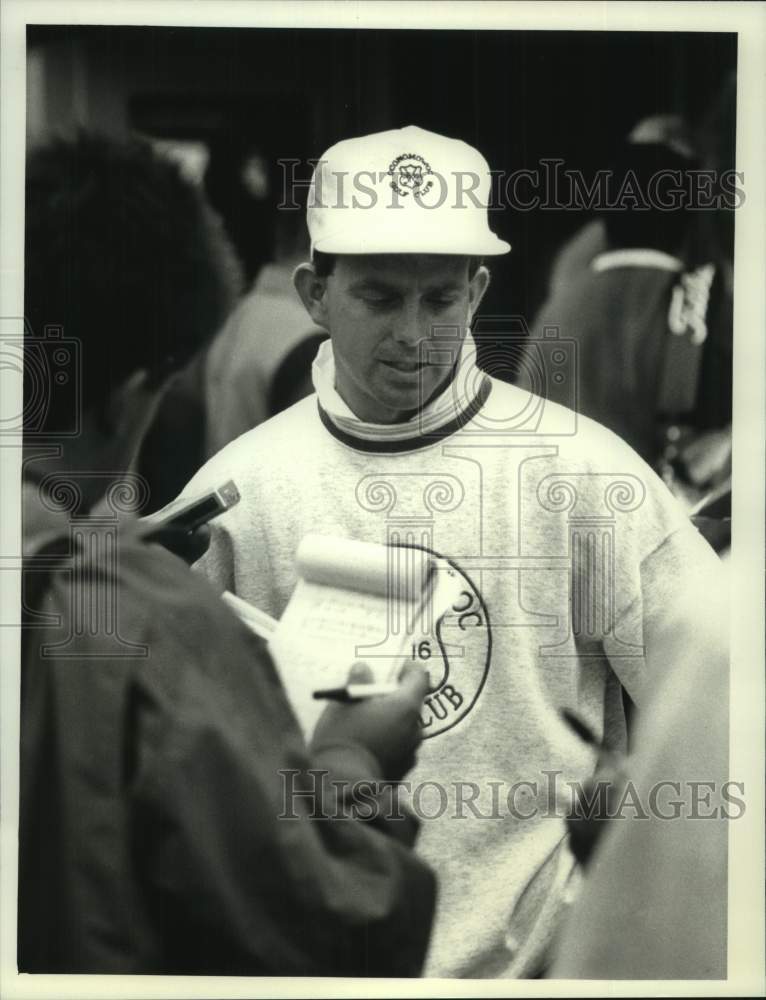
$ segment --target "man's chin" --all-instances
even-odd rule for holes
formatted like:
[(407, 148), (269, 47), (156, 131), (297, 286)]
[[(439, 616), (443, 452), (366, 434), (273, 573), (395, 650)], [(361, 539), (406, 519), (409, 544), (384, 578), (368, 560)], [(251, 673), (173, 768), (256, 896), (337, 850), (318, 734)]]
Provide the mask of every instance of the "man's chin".
[[(366, 399), (364, 406), (352, 407), (360, 418), (368, 422), (384, 424), (400, 423), (409, 419), (428, 404), (447, 387), (449, 373), (442, 379), (429, 378), (424, 379), (421, 371), (417, 378), (397, 377), (398, 373), (383, 380), (378, 380), (374, 386), (368, 386), (365, 395)], [(366, 411), (366, 417), (362, 415)]]
[(416, 392), (415, 394), (399, 393), (388, 393), (379, 395), (376, 401), (378, 405), (378, 416), (375, 422), (387, 424), (404, 422), (414, 416), (422, 406), (420, 395)]
[(378, 395), (378, 400), (392, 411), (407, 411), (411, 413), (426, 406), (441, 390), (443, 386), (429, 386), (416, 384), (410, 387), (395, 387), (387, 386), (385, 390)]
[(394, 409), (417, 409), (426, 405), (446, 387), (448, 376), (448, 372), (442, 379), (434, 378), (430, 372), (430, 377), (424, 378), (422, 372), (408, 373), (396, 373), (392, 374), (380, 388), (378, 395), (379, 400)]

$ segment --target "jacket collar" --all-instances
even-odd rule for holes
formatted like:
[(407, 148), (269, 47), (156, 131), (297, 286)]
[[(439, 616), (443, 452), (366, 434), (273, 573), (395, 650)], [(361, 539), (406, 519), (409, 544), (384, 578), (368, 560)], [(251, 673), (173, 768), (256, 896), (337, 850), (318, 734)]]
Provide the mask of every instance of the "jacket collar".
[(683, 270), (683, 262), (679, 259), (662, 251), (650, 248), (629, 248), (609, 251), (599, 254), (592, 260), (591, 267), (594, 271), (599, 272), (624, 267), (650, 268), (673, 272), (679, 272)]

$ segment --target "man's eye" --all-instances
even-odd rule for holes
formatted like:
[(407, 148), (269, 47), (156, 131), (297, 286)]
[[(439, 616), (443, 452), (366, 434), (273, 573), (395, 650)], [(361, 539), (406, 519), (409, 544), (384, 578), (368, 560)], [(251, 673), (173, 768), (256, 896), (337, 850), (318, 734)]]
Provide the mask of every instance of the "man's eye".
[(367, 295), (362, 298), (366, 305), (375, 308), (384, 308), (392, 305), (394, 301), (392, 297), (384, 296), (379, 296)]
[(451, 298), (444, 298), (438, 297), (429, 299), (428, 301), (431, 306), (438, 309), (444, 309), (455, 304), (455, 300)]

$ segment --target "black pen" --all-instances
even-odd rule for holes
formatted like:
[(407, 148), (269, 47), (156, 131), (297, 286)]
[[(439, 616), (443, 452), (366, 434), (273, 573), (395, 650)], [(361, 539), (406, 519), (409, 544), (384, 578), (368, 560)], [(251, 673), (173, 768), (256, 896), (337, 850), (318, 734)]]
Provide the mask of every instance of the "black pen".
[(567, 708), (559, 708), (559, 715), (574, 733), (586, 744), (592, 747), (602, 755), (602, 759), (610, 762), (614, 768), (620, 769), (627, 763), (628, 757), (622, 752), (608, 747), (598, 740), (590, 727), (578, 714)]
[(342, 687), (318, 690), (313, 692), (313, 699), (324, 699), (345, 702), (352, 702), (372, 697), (393, 693), (399, 689), (399, 685), (395, 683), (351, 683)]
[(581, 740), (587, 744), (600, 749), (600, 745), (593, 732), (587, 724), (576, 714), (571, 710), (567, 708), (560, 708), (559, 713), (562, 718)]

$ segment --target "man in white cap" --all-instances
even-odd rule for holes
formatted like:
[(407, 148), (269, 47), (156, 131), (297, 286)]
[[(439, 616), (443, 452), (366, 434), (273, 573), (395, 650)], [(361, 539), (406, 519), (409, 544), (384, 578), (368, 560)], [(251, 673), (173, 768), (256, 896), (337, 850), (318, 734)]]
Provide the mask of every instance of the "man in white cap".
[[(235, 478), (243, 500), (214, 523), (210, 548), (198, 566), (208, 577), (278, 618), (296, 585), (295, 549), (310, 530), (366, 541), (423, 546), (447, 559), (455, 595), (450, 610), (411, 654), (429, 667), (431, 690), (420, 713), (425, 742), (410, 784), (410, 804), (423, 823), (419, 848), (440, 877), (439, 905), (425, 975), (473, 977), (540, 976), (573, 883), (574, 864), (565, 833), (567, 783), (588, 782), (598, 754), (562, 721), (560, 708), (578, 713), (604, 745), (617, 749), (627, 743), (623, 690), (639, 701), (648, 681), (643, 653), (661, 629), (672, 628), (700, 651), (723, 640), (706, 626), (704, 610), (684, 600), (686, 574), (714, 578), (717, 560), (650, 469), (612, 433), (564, 408), (480, 371), (469, 328), (490, 279), (483, 260), (511, 249), (488, 228), (489, 167), (477, 150), (459, 141), (409, 127), (341, 142), (327, 151), (317, 167), (308, 214), (313, 259), (295, 270), (295, 286), (311, 318), (331, 333), (313, 365), (314, 395), (231, 443), (199, 472), (189, 489)], [(570, 348), (554, 338), (536, 352), (548, 378), (572, 377)]]

